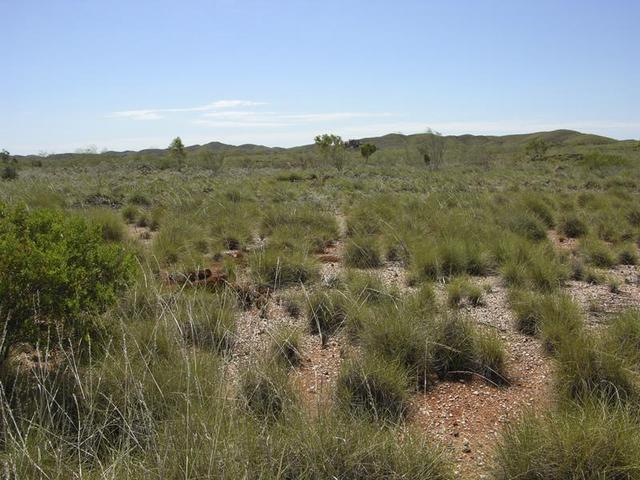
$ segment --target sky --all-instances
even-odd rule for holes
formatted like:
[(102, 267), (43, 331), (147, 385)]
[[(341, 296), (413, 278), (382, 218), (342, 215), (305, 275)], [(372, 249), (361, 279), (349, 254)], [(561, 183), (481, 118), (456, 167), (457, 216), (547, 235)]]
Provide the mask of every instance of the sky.
[(0, 146), (14, 154), (67, 152), (88, 148), (119, 150), (165, 147), (178, 135), (188, 145), (219, 141), (232, 144), (252, 143), (282, 147), (312, 143), (315, 134), (331, 132), (348, 139), (394, 133), (419, 133), (431, 128), (446, 134), (508, 134), (568, 128), (623, 139), (640, 137), (640, 0), (459, 0), (455, 1), (373, 0), (211, 0), (207, 1), (123, 0), (0, 0)]

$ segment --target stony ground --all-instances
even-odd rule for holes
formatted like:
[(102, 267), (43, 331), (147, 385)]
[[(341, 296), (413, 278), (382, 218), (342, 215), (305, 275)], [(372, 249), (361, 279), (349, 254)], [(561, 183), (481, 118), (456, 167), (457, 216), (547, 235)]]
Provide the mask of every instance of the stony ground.
[[(514, 327), (514, 318), (507, 301), (507, 292), (499, 276), (470, 279), (486, 288), (483, 305), (473, 306), (464, 304), (460, 307), (464, 314), (485, 328), (495, 329), (505, 343), (508, 356), (509, 384), (501, 387), (492, 385), (481, 378), (440, 382), (424, 393), (415, 393), (412, 399), (413, 411), (408, 425), (423, 429), (429, 436), (450, 449), (458, 474), (467, 478), (485, 478), (488, 474), (493, 449), (503, 426), (515, 420), (525, 411), (544, 409), (552, 397), (552, 363), (537, 339), (520, 334)], [(285, 325), (297, 327), (303, 333), (302, 364), (293, 371), (294, 384), (298, 386), (303, 399), (312, 412), (325, 408), (332, 399), (335, 384), (343, 359), (353, 354), (355, 348), (343, 332), (333, 336), (326, 347), (322, 348), (319, 337), (310, 335), (304, 312), (294, 317), (284, 308), (283, 299), (292, 295), (304, 300), (309, 294), (302, 286), (274, 292), (260, 308), (254, 306), (240, 314), (237, 324), (237, 336), (228, 369), (232, 379), (240, 366), (256, 359), (270, 344), (274, 331)], [(595, 285), (574, 281), (567, 282), (566, 290), (587, 313), (588, 325), (598, 328), (609, 314), (630, 306), (640, 307), (640, 270), (634, 266), (621, 266), (605, 273), (610, 278), (616, 279), (620, 287), (614, 293), (608, 284)], [(386, 262), (381, 268), (369, 271), (379, 276), (386, 285), (407, 294), (413, 290), (407, 283), (407, 273), (399, 262)], [(343, 242), (339, 240), (325, 252), (321, 269), (322, 282), (329, 282), (345, 270), (342, 264)], [(576, 243), (563, 240), (553, 231), (548, 235), (557, 248), (571, 250)], [(436, 294), (444, 302), (446, 293), (444, 285), (439, 285)], [(339, 216), (341, 236), (345, 235), (346, 227), (344, 218)]]

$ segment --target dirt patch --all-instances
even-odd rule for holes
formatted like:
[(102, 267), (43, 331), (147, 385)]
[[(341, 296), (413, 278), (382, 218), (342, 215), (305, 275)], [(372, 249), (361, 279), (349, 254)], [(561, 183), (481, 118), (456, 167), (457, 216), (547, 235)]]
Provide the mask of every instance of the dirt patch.
[(499, 277), (473, 278), (480, 285), (490, 284), (491, 289), (485, 296), (483, 305), (475, 307), (466, 306), (461, 309), (464, 314), (479, 324), (496, 330), (505, 343), (510, 385), (505, 387), (496, 387), (479, 378), (463, 381), (438, 383), (427, 393), (414, 395), (412, 401), (415, 411), (414, 421), (437, 439), (451, 449), (458, 473), (470, 478), (477, 478), (487, 471), (497, 438), (503, 426), (516, 418), (529, 408), (542, 409), (550, 403), (552, 381), (550, 360), (543, 352), (537, 340), (519, 333), (515, 330), (513, 315), (508, 305), (506, 289), (502, 285)]
[(148, 227), (140, 227), (133, 224), (127, 224), (127, 233), (129, 237), (140, 242), (143, 246), (150, 247), (152, 243), (158, 232), (150, 230)]
[(569, 238), (560, 233), (555, 230), (547, 230), (547, 236), (550, 241), (555, 248), (559, 250), (571, 251), (575, 251), (578, 246), (578, 240), (574, 238)]
[(609, 284), (596, 285), (580, 281), (568, 281), (566, 287), (566, 292), (585, 310), (588, 326), (597, 327), (605, 323), (608, 316), (614, 313), (630, 308), (640, 308), (640, 266), (619, 266), (611, 270), (604, 272), (605, 276), (615, 281), (617, 291), (612, 291)]

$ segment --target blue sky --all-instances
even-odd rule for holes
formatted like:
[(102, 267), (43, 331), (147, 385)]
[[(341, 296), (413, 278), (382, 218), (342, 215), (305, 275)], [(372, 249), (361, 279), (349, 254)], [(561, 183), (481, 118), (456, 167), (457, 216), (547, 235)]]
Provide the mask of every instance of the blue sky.
[(621, 138), (640, 138), (640, 1), (566, 0), (440, 1), (243, 1), (239, 0), (185, 1), (0, 0), (2, 74), (0, 78), (0, 147), (14, 153), (63, 152), (94, 145), (99, 149), (135, 149), (166, 146), (177, 134), (188, 144), (212, 141), (288, 146), (310, 143), (316, 133), (333, 132), (349, 138), (395, 132), (416, 133), (430, 127), (448, 134), (500, 134), (569, 128)]

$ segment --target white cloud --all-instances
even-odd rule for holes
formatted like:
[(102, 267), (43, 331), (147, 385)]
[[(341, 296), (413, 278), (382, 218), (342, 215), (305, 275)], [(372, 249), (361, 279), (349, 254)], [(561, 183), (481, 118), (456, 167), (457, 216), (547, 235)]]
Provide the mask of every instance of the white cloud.
[(129, 110), (112, 112), (108, 117), (119, 118), (125, 118), (137, 120), (155, 120), (165, 118), (165, 113), (192, 112), (202, 112), (219, 109), (246, 107), (265, 105), (265, 103), (246, 100), (218, 100), (205, 105), (192, 107), (170, 108), (147, 109), (135, 110)]
[(232, 110), (230, 111), (217, 111), (205, 113), (201, 116), (207, 119), (197, 119), (192, 122), (195, 124), (216, 127), (259, 127), (292, 126), (304, 123), (336, 122), (362, 118), (372, 118), (393, 116), (389, 113), (349, 112), (309, 113), (298, 114), (271, 112), (241, 111)]

